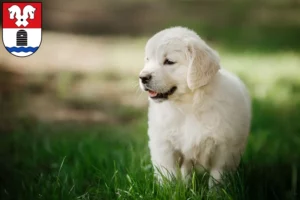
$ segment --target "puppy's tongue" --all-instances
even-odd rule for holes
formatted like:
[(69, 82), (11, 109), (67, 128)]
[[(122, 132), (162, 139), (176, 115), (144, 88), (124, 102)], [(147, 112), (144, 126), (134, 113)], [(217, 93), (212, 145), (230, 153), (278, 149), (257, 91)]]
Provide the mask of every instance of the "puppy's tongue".
[(154, 97), (157, 96), (158, 93), (150, 90), (148, 92), (150, 97)]

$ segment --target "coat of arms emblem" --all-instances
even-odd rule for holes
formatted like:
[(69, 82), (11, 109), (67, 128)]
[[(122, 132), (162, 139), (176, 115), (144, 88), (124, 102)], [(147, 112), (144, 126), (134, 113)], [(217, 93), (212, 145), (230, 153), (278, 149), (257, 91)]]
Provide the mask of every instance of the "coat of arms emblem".
[(9, 2), (10, 3), (3, 3), (2, 8), (2, 15), (3, 20), (2, 25), (2, 37), (4, 45), (7, 51), (16, 56), (21, 57), (25, 57), (31, 55), (37, 51), (41, 43), (42, 35), (42, 3), (32, 2), (25, 3), (25, 2), (20, 3), (20, 2), (13, 3)]

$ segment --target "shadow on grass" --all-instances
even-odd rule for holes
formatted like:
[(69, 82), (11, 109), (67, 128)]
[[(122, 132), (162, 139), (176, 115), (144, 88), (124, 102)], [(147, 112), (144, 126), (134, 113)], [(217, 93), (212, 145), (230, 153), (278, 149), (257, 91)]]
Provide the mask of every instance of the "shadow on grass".
[(290, 51), (300, 52), (300, 42), (297, 38), (300, 33), (300, 27), (294, 27), (284, 26), (280, 27), (276, 26), (271, 26), (269, 27), (238, 27), (204, 28), (198, 31), (201, 33), (213, 42), (215, 41), (225, 48), (231, 51), (236, 52), (246, 52), (250, 51), (268, 53), (272, 53)]
[(290, 51), (295, 52), (300, 52), (300, 40), (297, 38), (300, 33), (300, 26), (292, 26), (281, 24), (282, 25), (275, 24), (264, 26), (260, 26), (231, 24), (222, 26), (216, 26), (209, 24), (203, 24), (198, 21), (194, 21), (193, 20), (177, 21), (168, 23), (167, 27), (177, 26), (179, 25), (188, 27), (196, 31), (203, 39), (209, 43), (216, 43), (220, 47), (224, 48), (227, 52), (233, 52), (242, 53), (247, 52), (270, 53), (277, 53)]

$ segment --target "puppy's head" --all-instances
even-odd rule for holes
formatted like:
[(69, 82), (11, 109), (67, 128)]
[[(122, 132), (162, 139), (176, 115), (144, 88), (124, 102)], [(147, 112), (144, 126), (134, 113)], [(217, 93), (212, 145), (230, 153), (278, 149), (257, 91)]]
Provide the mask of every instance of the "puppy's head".
[(140, 73), (140, 85), (143, 90), (148, 91), (150, 98), (158, 102), (159, 102), (169, 99), (178, 99), (183, 95), (203, 86), (207, 85), (220, 68), (219, 63), (219, 58), (216, 52), (209, 47), (194, 31), (181, 27), (174, 27), (159, 32), (149, 39), (145, 48), (145, 64), (143, 69)]

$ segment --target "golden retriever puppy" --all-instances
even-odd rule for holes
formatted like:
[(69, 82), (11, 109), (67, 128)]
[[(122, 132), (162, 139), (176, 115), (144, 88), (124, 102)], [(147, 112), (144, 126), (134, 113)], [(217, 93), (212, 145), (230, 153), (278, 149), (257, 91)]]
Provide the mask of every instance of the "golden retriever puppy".
[[(148, 40), (145, 49), (145, 64), (139, 76), (140, 86), (143, 90), (147, 91), (149, 96), (148, 126), (149, 144), (151, 159), (155, 169), (155, 174), (160, 182), (163, 176), (168, 178), (181, 176), (187, 182), (194, 167), (201, 167), (210, 171), (209, 187), (221, 180), (221, 174), (227, 170), (235, 170), (239, 164), (241, 156), (246, 145), (251, 121), (251, 100), (244, 84), (239, 78), (221, 67), (218, 54), (211, 48), (192, 30), (182, 27), (173, 27), (160, 31)], [(179, 166), (180, 173), (176, 173)]]

